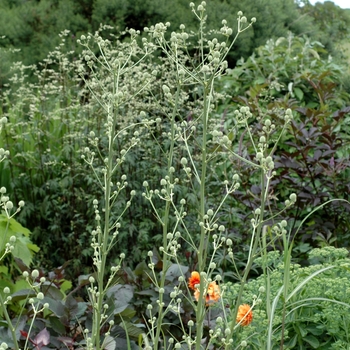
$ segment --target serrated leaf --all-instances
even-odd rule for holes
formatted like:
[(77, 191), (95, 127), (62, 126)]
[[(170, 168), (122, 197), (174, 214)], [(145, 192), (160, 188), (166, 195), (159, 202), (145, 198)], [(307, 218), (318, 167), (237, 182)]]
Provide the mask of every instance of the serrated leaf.
[(22, 279), (19, 279), (21, 280), (17, 280), (14, 286), (14, 290), (12, 291), (17, 292), (21, 290), (29, 288), (28, 287), (28, 283), (26, 280)]
[(33, 254), (39, 251), (39, 247), (31, 242), (29, 238), (30, 232), (27, 228), (24, 227), (13, 218), (12, 217), (9, 221), (4, 214), (0, 214), (0, 236), (6, 241), (8, 241), (9, 237), (14, 236), (16, 237), (16, 241), (14, 245), (14, 249), (12, 251), (12, 255), (17, 258), (20, 258), (25, 264), (29, 266), (32, 260)]
[[(9, 227), (12, 232), (17, 233), (21, 233), (27, 237), (29, 237), (30, 233), (31, 233), (30, 230), (24, 227), (18, 222), (13, 218), (12, 217), (9, 221)], [(6, 226), (6, 224), (8, 219), (7, 218), (5, 215), (6, 214), (1, 214), (1, 223), (5, 223)]]
[(32, 260), (33, 254), (28, 247), (30, 243), (30, 241), (28, 237), (22, 236), (18, 236), (17, 234), (16, 238), (17, 237), (12, 254), (13, 256), (21, 259), (25, 264), (29, 266), (30, 265)]

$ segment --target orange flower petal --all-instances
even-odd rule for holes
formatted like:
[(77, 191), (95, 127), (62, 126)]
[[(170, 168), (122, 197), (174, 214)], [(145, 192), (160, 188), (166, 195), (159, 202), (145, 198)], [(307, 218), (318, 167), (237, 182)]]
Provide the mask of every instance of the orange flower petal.
[(243, 326), (247, 326), (252, 322), (253, 318), (253, 313), (250, 306), (251, 305), (245, 304), (241, 305), (240, 304), (237, 315), (236, 322)]
[(194, 287), (198, 284), (200, 284), (200, 275), (197, 271), (193, 271), (191, 274), (191, 277), (189, 278), (188, 285), (190, 289), (195, 290), (196, 288)]
[[(207, 290), (205, 294), (206, 305), (208, 306), (218, 301), (219, 301), (220, 297), (221, 297), (220, 292), (220, 288), (218, 284), (215, 283), (217, 282), (210, 282), (208, 286)], [(199, 300), (200, 292), (198, 288), (196, 288), (194, 294), (194, 296), (197, 302)]]
[(206, 299), (207, 304), (219, 301), (220, 297), (220, 288), (218, 284), (214, 281), (209, 283), (207, 292)]

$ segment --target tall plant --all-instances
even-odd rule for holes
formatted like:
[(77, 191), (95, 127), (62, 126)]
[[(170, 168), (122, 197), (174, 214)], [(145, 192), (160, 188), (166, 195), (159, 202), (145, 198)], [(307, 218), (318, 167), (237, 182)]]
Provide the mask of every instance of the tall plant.
[[(90, 202), (94, 213), (94, 227), (91, 231), (91, 246), (93, 269), (87, 279), (90, 311), (85, 320), (81, 345), (88, 349), (111, 349), (117, 347), (116, 338), (121, 326), (126, 332), (126, 346), (130, 349), (134, 344), (130, 338), (137, 327), (146, 350), (179, 348), (209, 349), (214, 346), (226, 349), (245, 347), (248, 341), (237, 344), (235, 335), (241, 327), (250, 325), (261, 292), (267, 294), (266, 308), (269, 320), (275, 313), (269, 295), (268, 251), (279, 240), (284, 248), (285, 270), (283, 295), (288, 296), (288, 281), (291, 252), (290, 238), (287, 232), (288, 221), (279, 221), (279, 217), (297, 201), (294, 193), (280, 206), (280, 212), (269, 212), (273, 180), (276, 175), (274, 159), (277, 146), (293, 117), (291, 109), (277, 111), (278, 124), (267, 112), (255, 116), (247, 105), (231, 113), (232, 123), (226, 123), (215, 113), (217, 104), (226, 96), (216, 89), (216, 80), (225, 74), (228, 65), (226, 59), (238, 36), (253, 25), (255, 17), (249, 22), (242, 12), (238, 12), (236, 34), (224, 19), (220, 30), (207, 33), (206, 28), (206, 2), (197, 6), (190, 4), (193, 14), (198, 21), (198, 32), (189, 32), (183, 24), (168, 36), (169, 23), (160, 23), (145, 29), (144, 36), (132, 29), (122, 33), (125, 40), (112, 36), (108, 39), (103, 38), (100, 30), (93, 34), (83, 35), (79, 41), (85, 51), (77, 63), (81, 81), (84, 111), (95, 111), (84, 118), (94, 117), (102, 122), (95, 125), (88, 119), (82, 127), (88, 129), (87, 144), (79, 153), (95, 178), (89, 182), (97, 197)], [(147, 282), (154, 287), (152, 292), (142, 291), (134, 295), (149, 295), (148, 304), (142, 314), (144, 323), (136, 327), (131, 316), (127, 320), (118, 309), (115, 294), (123, 293), (119, 284), (125, 255), (118, 246), (121, 232), (125, 232), (127, 214), (132, 224), (132, 204), (146, 202), (158, 225), (160, 234), (159, 245), (148, 252), (148, 263), (139, 275), (147, 275)], [(251, 214), (251, 226), (247, 229), (248, 247), (244, 268), (240, 267), (233, 251), (233, 243), (222, 220), (222, 212), (239, 186), (240, 176), (239, 171), (244, 167), (251, 171), (257, 184), (256, 203)], [(224, 250), (233, 267), (235, 276), (239, 283), (233, 305), (225, 306), (225, 290), (215, 257)], [(243, 292), (256, 257), (262, 257), (264, 282), (257, 291), (258, 297), (245, 301)], [(138, 188), (131, 187), (129, 181), (128, 164), (148, 158), (149, 164)], [(29, 299), (37, 315), (43, 295), (37, 293), (38, 304), (35, 299)], [(243, 152), (235, 137), (250, 146)], [(153, 140), (150, 147), (145, 147), (145, 140)], [(31, 275), (34, 279), (39, 277), (35, 269)], [(190, 263), (190, 268), (184, 265), (186, 258)], [(34, 284), (32, 288), (39, 288), (41, 284)]]

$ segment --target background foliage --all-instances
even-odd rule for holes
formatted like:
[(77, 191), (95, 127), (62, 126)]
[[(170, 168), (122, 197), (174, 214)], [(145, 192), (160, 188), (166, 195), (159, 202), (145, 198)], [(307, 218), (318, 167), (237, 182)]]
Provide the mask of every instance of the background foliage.
[[(88, 322), (91, 315), (88, 304), (73, 296), (73, 292), (83, 293), (84, 288), (88, 283), (86, 273), (91, 270), (90, 234), (94, 224), (93, 200), (99, 196), (98, 186), (81, 156), (91, 142), (90, 130), (94, 131), (101, 139), (100, 150), (104, 151), (106, 144), (103, 132), (101, 107), (84, 83), (90, 80), (89, 65), (91, 59), (75, 39), (90, 32), (109, 38), (113, 42), (126, 42), (125, 27), (141, 29), (158, 21), (170, 21), (175, 29), (184, 21), (190, 29), (193, 24), (187, 1), (177, 0), (171, 8), (162, 1), (14, 1), (6, 0), (0, 4), (1, 66), (1, 117), (5, 116), (9, 121), (4, 127), (0, 147), (11, 150), (10, 158), (0, 164), (0, 180), (16, 202), (23, 199), (26, 204), (16, 219), (30, 231), (16, 223), (18, 237), (31, 248), (24, 262), (7, 259), (0, 270), (5, 285), (15, 294), (13, 316), (18, 313), (26, 296), (25, 281), (18, 273), (28, 270), (29, 263), (40, 267), (37, 282), (43, 276), (49, 276), (43, 285), (51, 309), (41, 314), (57, 347), (64, 346), (62, 339), (72, 343), (83, 338), (75, 321)], [(288, 219), (294, 229), (312, 209), (332, 199), (341, 198), (349, 200), (349, 72), (339, 48), (348, 36), (349, 14), (328, 2), (313, 7), (306, 1), (296, 5), (292, 0), (260, 1), (252, 6), (250, 0), (239, 1), (213, 1), (208, 4), (209, 30), (218, 26), (224, 16), (229, 23), (235, 23), (237, 9), (258, 19), (254, 30), (243, 35), (230, 58), (231, 68), (218, 84), (215, 111), (211, 117), (209, 131), (219, 130), (227, 134), (238, 154), (252, 161), (255, 153), (247, 134), (239, 136), (234, 112), (247, 105), (257, 120), (249, 122), (252, 135), (259, 139), (263, 127), (262, 118), (268, 116), (275, 125), (281, 126), (283, 112), (290, 107), (295, 118), (274, 153), (276, 174), (268, 205), (277, 222), (283, 204), (280, 200), (295, 191), (299, 198)], [(129, 189), (144, 192), (143, 180), (155, 189), (164, 175), (164, 157), (168, 144), (169, 121), (167, 117), (171, 108), (164, 97), (163, 85), (175, 86), (169, 63), (163, 57), (151, 56), (148, 60), (122, 82), (126, 92), (135, 91), (140, 81), (157, 66), (157, 80), (147, 92), (140, 93), (135, 101), (126, 104), (118, 124), (118, 129), (147, 117), (157, 120), (152, 126), (121, 134), (117, 147), (121, 152), (136, 136), (140, 141), (116, 175), (121, 178), (126, 175)], [(121, 222), (118, 245), (109, 263), (117, 264), (117, 252), (126, 252), (125, 266), (118, 277), (120, 283), (108, 292), (115, 319), (143, 323), (141, 312), (149, 303), (155, 303), (157, 291), (148, 278), (149, 270), (145, 262), (148, 251), (159, 245), (162, 237), (159, 225), (146, 201), (140, 195), (134, 198)], [(221, 195), (219, 183), (235, 170), (242, 179), (240, 191), (232, 195), (222, 208), (221, 221), (233, 243), (234, 254), (239, 259), (238, 268), (244, 271), (249, 238), (246, 226), (259, 202), (260, 187), (255, 171), (218, 150), (214, 139), (210, 139), (214, 163), (208, 185), (209, 201), (214, 207)], [(334, 201), (313, 214), (294, 238), (294, 277), (299, 280), (315, 270), (304, 265), (319, 263), (327, 266), (328, 262), (314, 250), (308, 262), (306, 253), (313, 247), (349, 246), (349, 206)], [(292, 345), (298, 343), (303, 334), (312, 348), (349, 342), (346, 331), (342, 326), (347, 317), (340, 308), (338, 316), (330, 312), (330, 303), (324, 302), (317, 306), (317, 315), (311, 314), (307, 305), (289, 318), (286, 332)], [(329, 285), (330, 278), (343, 283), (348, 276), (340, 264), (349, 264), (345, 254), (326, 250), (339, 268), (315, 279), (313, 287), (322, 286), (325, 297), (341, 301), (344, 296)], [(181, 96), (180, 122), (192, 123), (200, 107), (197, 101), (202, 91), (187, 89)], [(225, 251), (216, 256), (217, 271), (228, 280), (236, 282)], [(176, 197), (185, 198), (190, 212), (195, 212), (198, 204), (186, 187), (186, 176), (180, 178)], [(280, 258), (276, 256), (271, 267), (274, 293), (280, 285)], [(196, 267), (196, 258), (192, 251), (182, 251), (184, 269), (186, 273)], [(319, 338), (315, 324), (320, 321), (334, 325), (330, 333)], [(266, 227), (277, 252), (282, 246), (269, 229), (275, 222), (268, 222)], [(116, 327), (112, 335), (121, 339), (120, 347), (125, 346), (125, 330)], [(108, 74), (102, 70), (97, 72), (103, 86), (110, 83)], [(44, 323), (37, 321), (33, 334), (44, 334)], [(131, 197), (127, 190), (119, 197), (121, 208)], [(181, 316), (186, 321), (193, 316), (186, 304)], [(166, 276), (169, 292), (176, 282), (175, 276)], [(127, 322), (128, 332), (136, 339), (140, 333)], [(250, 283), (247, 293), (255, 294), (258, 280)], [(191, 145), (195, 163), (199, 145), (195, 143)], [(154, 249), (155, 265), (163, 263)], [(315, 298), (311, 288), (302, 296)], [(112, 46), (108, 54), (115, 58), (118, 54)], [(262, 272), (258, 263), (253, 269), (257, 276)], [(175, 157), (181, 159), (183, 151), (179, 148)], [(271, 132), (269, 143), (276, 139), (276, 133)], [(1, 337), (8, 337), (2, 324)], [(102, 29), (101, 22), (111, 25)], [(176, 171), (183, 171), (179, 162)], [(193, 218), (188, 217), (189, 227)], [(29, 310), (25, 317), (32, 317)]]
[[(6, 37), (0, 42), (0, 47), (22, 49), (17, 55), (17, 59), (27, 65), (36, 64), (45, 58), (49, 51), (53, 51), (60, 41), (57, 34), (64, 30), (70, 30), (70, 35), (66, 38), (68, 50), (80, 51), (75, 41), (83, 33), (90, 32), (94, 33), (99, 27), (101, 23), (111, 25), (120, 30), (127, 28), (141, 29), (161, 21), (170, 22), (174, 31), (181, 23), (185, 23), (189, 29), (195, 29), (195, 21), (188, 8), (188, 0), (176, 0), (169, 6), (164, 0), (112, 0), (65, 0), (61, 1), (49, 0), (35, 1), (5, 0), (0, 3), (0, 34)], [(227, 1), (217, 0), (211, 0), (207, 6), (209, 15), (208, 22), (208, 29), (213, 29), (218, 27), (224, 17), (232, 27), (236, 22), (236, 13), (240, 10), (259, 19), (253, 29), (242, 35), (235, 50), (230, 56), (232, 64), (242, 56), (247, 58), (257, 46), (263, 45), (268, 38), (276, 38), (286, 35), (288, 31), (292, 31), (295, 35), (306, 35), (323, 43), (332, 55), (337, 51), (333, 43), (347, 36), (347, 30), (350, 21), (347, 13), (327, 0), (324, 4), (318, 3), (315, 7), (308, 4), (297, 4), (292, 0), (263, 0), (253, 3), (248, 0), (231, 0)]]
[[(26, 205), (17, 219), (33, 232), (32, 239), (41, 249), (37, 256), (41, 265), (51, 268), (72, 260), (71, 274), (78, 275), (90, 264), (88, 239), (92, 224), (92, 201), (97, 187), (80, 157), (81, 151), (88, 143), (88, 131), (101, 129), (100, 108), (86, 88), (78, 68), (86, 63), (82, 48), (76, 41), (76, 36), (89, 30), (97, 31), (101, 22), (116, 25), (117, 29), (111, 27), (99, 32), (102, 36), (116, 35), (118, 28), (148, 26), (159, 19), (172, 21), (172, 27), (178, 27), (180, 19), (191, 26), (194, 21), (186, 1), (177, 1), (171, 9), (161, 1), (126, 2), (122, 1), (47, 1), (1, 2), (3, 19), (0, 33), (4, 33), (2, 53), (6, 59), (12, 59), (14, 54), (25, 63), (39, 63), (36, 67), (13, 63), (11, 71), (3, 70), (10, 85), (4, 87), (1, 100), (2, 114), (10, 120), (5, 130), (4, 146), (12, 150), (9, 162), (1, 164), (1, 183), (12, 190), (16, 200), (25, 199)], [(321, 42), (302, 34), (307, 33), (316, 38), (327, 38), (326, 31), (334, 27), (334, 38), (340, 42), (346, 35), (347, 13), (327, 2), (316, 6), (279, 1), (262, 1), (252, 8), (249, 1), (239, 2), (239, 8), (259, 18), (253, 30), (243, 34), (232, 55), (235, 66), (221, 82), (222, 101), (218, 106), (213, 126), (223, 123), (224, 130), (232, 128), (232, 114), (234, 109), (246, 104), (255, 115), (269, 114), (278, 124), (281, 109), (291, 108), (298, 116), (276, 152), (277, 175), (275, 182), (275, 193), (271, 194), (270, 211), (279, 211), (278, 198), (287, 196), (286, 189), (298, 193), (298, 204), (291, 217), (296, 226), (311, 207), (333, 198), (348, 198), (348, 183), (349, 135), (347, 130), (349, 97), (344, 71), (340, 59), (331, 59), (327, 50)], [(160, 148), (155, 140), (166, 141), (167, 133), (166, 106), (151, 105), (145, 95), (139, 95), (137, 109), (162, 120), (151, 133), (140, 133), (141, 143), (123, 168), (132, 188), (142, 192), (142, 182), (145, 178), (151, 183), (158, 183), (163, 165)], [(259, 192), (253, 170), (223, 159), (217, 163), (215, 171), (219, 176), (212, 179), (212, 199), (216, 198), (217, 182), (233, 164), (244, 179), (242, 190), (224, 210), (223, 219), (237, 245), (236, 254), (243, 254), (246, 238), (243, 227), (249, 218), (248, 213), (258, 205), (255, 199)], [(347, 244), (349, 228), (346, 218), (350, 209), (345, 205), (339, 205), (335, 203), (315, 215), (296, 240), (297, 249), (304, 251), (314, 244)], [(129, 263), (137, 264), (133, 257), (142, 257), (161, 237), (155, 219), (140, 197), (129, 209), (128, 229), (121, 232), (121, 247), (129, 252)], [(212, 1), (208, 4), (209, 28), (216, 27), (224, 13), (228, 22), (235, 23), (235, 2)], [(155, 96), (162, 96), (161, 84), (174, 85), (165, 63), (151, 92)], [(183, 119), (190, 121), (197, 92), (191, 92), (183, 101)], [(252, 154), (246, 139), (236, 139), (231, 136), (242, 154)], [(120, 124), (137, 122), (140, 118), (127, 112)], [(230, 270), (224, 255), (218, 258), (223, 270)], [(253, 130), (258, 136), (261, 125), (257, 123)], [(330, 17), (319, 16), (319, 12), (327, 10)], [(21, 47), (21, 52), (11, 53), (14, 47)], [(188, 195), (188, 205), (196, 206)], [(153, 160), (153, 168), (149, 169), (149, 159)], [(138, 82), (131, 77), (130, 86)], [(131, 137), (125, 134), (125, 143)], [(117, 40), (123, 40), (123, 33)]]

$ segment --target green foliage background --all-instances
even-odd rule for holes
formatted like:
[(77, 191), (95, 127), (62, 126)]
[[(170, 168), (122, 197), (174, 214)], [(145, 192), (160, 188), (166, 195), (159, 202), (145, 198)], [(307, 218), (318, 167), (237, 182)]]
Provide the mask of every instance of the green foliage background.
[[(296, 234), (296, 228), (313, 208), (336, 198), (349, 200), (350, 132), (349, 69), (343, 62), (344, 54), (339, 48), (348, 37), (349, 14), (330, 3), (313, 7), (306, 1), (298, 5), (291, 0), (262, 0), (257, 2), (243, 1), (209, 1), (207, 9), (209, 14), (208, 29), (219, 28), (223, 17), (234, 28), (238, 9), (257, 20), (253, 30), (244, 34), (230, 57), (230, 68), (216, 86), (215, 111), (210, 116), (208, 140), (213, 159), (208, 180), (208, 206), (215, 208), (222, 193), (222, 182), (237, 172), (241, 179), (241, 188), (230, 196), (220, 211), (220, 224), (224, 225), (240, 270), (236, 275), (224, 249), (215, 256), (215, 272), (234, 283), (245, 266), (250, 237), (249, 222), (255, 209), (259, 207), (260, 182), (254, 169), (232, 158), (215, 143), (214, 132), (221, 131), (232, 143), (232, 148), (244, 158), (253, 161), (256, 153), (247, 134), (238, 129), (234, 112), (247, 105), (255, 118), (249, 121), (250, 133), (258, 140), (266, 116), (279, 128), (286, 108), (293, 110), (294, 119), (275, 151), (274, 159), (276, 173), (267, 206), (274, 219), (266, 223), (266, 239), (272, 248), (270, 265), (264, 267), (271, 275), (271, 290), (267, 297), (274, 297), (282, 282), (281, 243), (272, 228), (283, 218), (288, 220), (295, 245), (291, 275), (295, 285), (312, 273), (332, 263), (336, 268), (314, 279), (300, 295), (305, 298), (317, 298), (321, 287), (322, 297), (348, 304), (348, 296), (338, 289), (335, 282), (348, 288), (348, 251), (334, 249), (328, 246), (350, 246), (349, 205), (335, 201), (315, 212)], [(50, 299), (53, 326), (58, 316), (63, 323), (57, 324), (58, 334), (74, 334), (74, 329), (67, 330), (62, 324), (85, 316), (88, 311), (87, 304), (64, 293), (73, 286), (66, 278), (75, 281), (75, 291), (86, 286), (91, 268), (91, 232), (95, 225), (93, 199), (100, 199), (99, 185), (82, 158), (92, 141), (91, 130), (102, 141), (97, 145), (103, 155), (106, 145), (104, 111), (86, 85), (92, 78), (90, 63), (94, 61), (76, 40), (89, 32), (110, 38), (111, 44), (106, 51), (110, 57), (118, 57), (117, 42), (121, 50), (127, 42), (124, 27), (140, 29), (160, 21), (170, 21), (175, 29), (184, 21), (190, 30), (194, 23), (187, 1), (177, 0), (170, 5), (164, 1), (86, 1), (8, 1), (0, 3), (1, 67), (1, 116), (9, 120), (4, 127), (0, 146), (11, 151), (10, 158), (0, 164), (0, 181), (16, 204), (23, 199), (26, 204), (16, 218), (23, 226), (12, 220), (9, 233), (17, 236), (22, 252), (14, 251), (15, 258), (22, 257), (23, 262), (6, 261), (0, 270), (4, 286), (11, 288), (20, 303), (27, 295), (20, 277), (14, 282), (13, 269), (26, 270), (29, 264), (40, 267), (39, 278), (51, 269), (48, 293)], [(161, 245), (162, 233), (151, 208), (140, 194), (145, 190), (144, 179), (155, 189), (163, 177), (169, 143), (169, 118), (171, 107), (164, 95), (163, 85), (173, 88), (176, 84), (170, 62), (158, 55), (151, 56), (122, 80), (121, 91), (127, 96), (136, 92), (141, 82), (154, 70), (157, 78), (151, 87), (123, 106), (116, 131), (147, 118), (158, 121), (154, 124), (120, 134), (116, 146), (120, 155), (137, 137), (140, 143), (126, 157), (125, 161), (115, 175), (117, 182), (127, 178), (128, 188), (119, 196), (116, 211), (111, 213), (111, 221), (131, 198), (130, 189), (137, 193), (120, 222), (118, 242), (107, 264), (118, 265), (120, 252), (126, 252), (125, 266), (121, 270), (118, 281), (126, 285), (112, 287), (109, 302), (117, 317), (140, 321), (143, 310), (150, 301), (155, 302), (158, 293), (148, 277), (147, 252), (153, 250), (155, 264), (162, 264), (156, 248)], [(286, 339), (291, 347), (307, 338), (306, 348), (335, 348), (349, 342), (346, 325), (348, 312), (339, 307), (335, 315), (328, 299), (318, 303), (316, 315), (308, 305), (290, 314), (286, 324)], [(181, 108), (177, 116), (179, 125), (196, 124), (201, 108), (201, 90), (188, 88), (179, 97)], [(180, 160), (186, 154), (180, 145), (174, 152), (175, 170), (179, 177), (174, 200), (185, 198), (188, 212), (198, 213), (197, 198), (189, 188)], [(194, 252), (180, 251), (183, 273), (194, 270), (197, 262)], [(242, 340), (255, 330), (260, 334), (266, 318), (257, 307), (254, 326), (241, 332)], [(283, 200), (295, 192), (299, 198), (286, 218), (278, 214), (285, 206)], [(93, 91), (103, 97), (103, 87), (110, 84), (110, 77), (103, 68), (95, 71), (102, 83)], [(262, 276), (249, 282), (244, 296), (248, 302), (259, 289)], [(194, 240), (199, 230), (191, 214), (186, 219)], [(195, 141), (191, 146), (193, 162), (200, 162), (198, 145)], [(232, 304), (238, 287), (233, 283), (226, 300)], [(169, 273), (167, 296), (178, 279)], [(261, 275), (262, 265), (254, 264), (252, 278)], [(196, 37), (191, 37), (193, 57), (196, 61)], [(277, 328), (281, 325), (281, 307), (274, 321)], [(184, 318), (194, 311), (185, 304)], [(97, 173), (103, 168), (103, 160), (96, 164)], [(270, 145), (276, 138), (276, 133), (271, 132)], [(112, 26), (102, 30), (100, 22)], [(314, 247), (327, 247), (322, 250), (314, 250), (307, 254)], [(1, 225), (8, 221), (1, 217)]]
[[(142, 29), (159, 21), (171, 21), (171, 28), (176, 29), (183, 21), (189, 29), (195, 29), (195, 21), (186, 0), (174, 0), (171, 7), (166, 1), (83, 0), (75, 1), (6, 1), (0, 3), (1, 79), (2, 88), (1, 111), (9, 120), (3, 145), (10, 149), (12, 155), (8, 163), (1, 164), (1, 184), (12, 190), (16, 200), (24, 199), (26, 204), (17, 220), (34, 232), (32, 238), (41, 248), (36, 262), (49, 267), (63, 265), (68, 259), (73, 261), (72, 274), (79, 275), (90, 262), (89, 233), (93, 225), (91, 200), (97, 195), (97, 187), (80, 157), (82, 148), (88, 144), (87, 136), (90, 130), (101, 130), (101, 112), (78, 73), (79, 65), (86, 65), (82, 47), (75, 41), (82, 34), (98, 30), (101, 22), (113, 26), (100, 34), (106, 36), (115, 35), (126, 27)], [(296, 4), (292, 0), (230, 1), (208, 1), (208, 30), (220, 27), (223, 17), (234, 29), (237, 11), (241, 10), (248, 16), (258, 18), (253, 28), (242, 35), (229, 58), (232, 71), (221, 81), (222, 99), (212, 123), (224, 123), (226, 130), (232, 127), (232, 111), (246, 103), (258, 116), (261, 110), (278, 119), (279, 111), (289, 107), (300, 115), (289, 135), (284, 139), (279, 152), (287, 153), (293, 148), (305, 146), (295, 131), (303, 123), (305, 132), (316, 126), (313, 142), (323, 155), (324, 140), (328, 138), (330, 148), (322, 162), (314, 160), (313, 176), (318, 178), (310, 190), (304, 172), (296, 172), (287, 178), (281, 160), (275, 196), (287, 196), (286, 188), (305, 195), (298, 203), (298, 208), (291, 215), (296, 225), (310, 207), (339, 196), (348, 198), (347, 171), (349, 143), (348, 123), (349, 85), (338, 46), (349, 34), (346, 29), (350, 22), (348, 13), (328, 2), (313, 7), (306, 1)], [(137, 108), (162, 119), (162, 123), (152, 131), (153, 135), (141, 134), (142, 146), (128, 158), (123, 170), (128, 176), (131, 188), (142, 191), (142, 181), (147, 178), (150, 182), (157, 183), (162, 171), (161, 150), (155, 140), (166, 140), (167, 122), (161, 106), (147, 104), (148, 96), (140, 96)], [(130, 264), (136, 264), (134, 257), (143, 257), (160, 239), (159, 228), (148, 209), (140, 199), (129, 210), (127, 229), (121, 232), (121, 249), (130, 250)], [(250, 212), (256, 205), (250, 194), (259, 192), (250, 169), (240, 169), (241, 176), (245, 177), (243, 189), (224, 210), (223, 221), (229, 228), (231, 236), (237, 244), (236, 253), (244, 256), (246, 237), (244, 226)], [(349, 229), (346, 219), (348, 208), (340, 208), (335, 205), (331, 212), (320, 213), (297, 242), (301, 250), (319, 240), (319, 244), (345, 244), (349, 238)], [(215, 201), (216, 185), (232, 166), (229, 160), (221, 159), (216, 168), (217, 178), (211, 179), (212, 196)], [(165, 65), (159, 72), (159, 82), (151, 92), (156, 96), (161, 96), (161, 83), (172, 86), (173, 81)], [(197, 91), (189, 92), (188, 100), (184, 99), (183, 113), (188, 119), (193, 112)], [(139, 116), (131, 115), (127, 111), (120, 124), (139, 120)], [(217, 258), (223, 270), (229, 271), (224, 255)], [(310, 170), (304, 160), (295, 158), (296, 162), (306, 171)], [(328, 214), (329, 226), (323, 227), (323, 214)], [(190, 205), (196, 207), (189, 194), (183, 193)], [(249, 146), (243, 151), (249, 155), (252, 151)], [(130, 88), (138, 81), (130, 79)], [(336, 60), (330, 60), (328, 54), (334, 55)], [(242, 140), (233, 140), (239, 147)], [(329, 173), (321, 175), (322, 169), (326, 169)], [(132, 243), (137, 240), (140, 244), (136, 247)], [(124, 41), (124, 33), (117, 39)], [(254, 128), (258, 135), (259, 123)], [(150, 158), (154, 165), (149, 169)], [(126, 134), (125, 143), (131, 137)], [(331, 161), (336, 167), (330, 169)], [(22, 61), (23, 65), (12, 62)], [(329, 39), (332, 34), (332, 46)]]
[[(17, 54), (17, 59), (26, 64), (36, 64), (40, 61), (59, 44), (58, 33), (64, 30), (70, 30), (70, 35), (67, 39), (68, 45), (67, 49), (79, 50), (75, 40), (83, 33), (96, 31), (101, 23), (115, 26), (119, 31), (128, 28), (141, 29), (161, 21), (170, 22), (174, 31), (182, 23), (186, 23), (189, 29), (194, 29), (195, 21), (189, 10), (189, 2), (185, 0), (174, 0), (170, 4), (164, 0), (58, 0), (27, 1), (3, 0), (0, 5), (0, 34), (6, 37), (0, 43), (2, 48), (21, 48), (21, 53)], [(275, 38), (286, 35), (289, 30), (298, 35), (307, 35), (322, 42), (332, 54), (335, 52), (333, 44), (346, 35), (350, 21), (347, 13), (330, 2), (313, 6), (306, 2), (305, 6), (299, 6), (292, 0), (262, 0), (253, 2), (248, 0), (210, 0), (207, 5), (209, 15), (208, 22), (208, 29), (216, 28), (224, 17), (232, 27), (236, 22), (236, 13), (240, 10), (249, 16), (259, 18), (253, 29), (242, 35), (235, 50), (231, 55), (233, 62), (241, 57), (248, 57), (255, 48), (265, 43), (268, 38)]]

